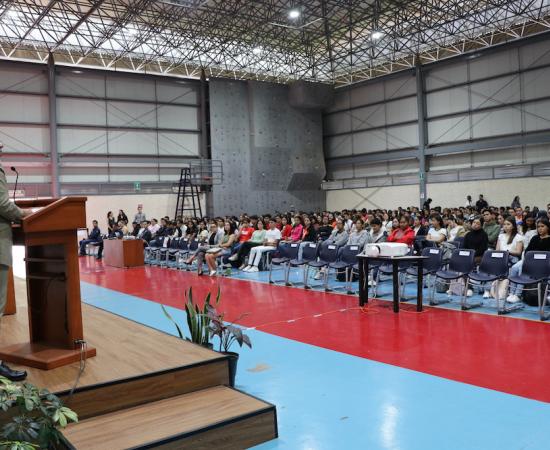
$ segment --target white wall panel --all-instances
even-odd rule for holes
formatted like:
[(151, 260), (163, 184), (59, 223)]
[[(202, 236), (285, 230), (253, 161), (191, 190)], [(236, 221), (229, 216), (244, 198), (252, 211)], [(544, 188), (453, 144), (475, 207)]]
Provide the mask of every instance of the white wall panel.
[(62, 72), (56, 79), (56, 88), (58, 96), (59, 95), (91, 97), (105, 98), (106, 94), (105, 89), (105, 75), (101, 74), (87, 73), (78, 74), (66, 72)]
[(521, 132), (521, 112), (519, 109), (511, 108), (506, 108), (487, 112), (472, 114), (473, 130), (473, 138), (479, 138), (510, 134)]
[(37, 95), (11, 94), (4, 94), (0, 96), (0, 121), (25, 122), (38, 122), (47, 123), (49, 115), (49, 105), (47, 96)]
[(550, 80), (550, 67), (548, 67), (522, 73), (523, 85), (523, 99), (533, 99), (550, 96), (550, 84), (548, 80)]
[(352, 154), (352, 143), (354, 139), (352, 135), (345, 135), (341, 136), (331, 137), (325, 139), (324, 142), (325, 158), (331, 158), (344, 156), (348, 156)]
[(459, 154), (455, 154), (436, 156), (429, 157), (428, 162), (430, 171), (444, 170), (448, 170), (466, 168), (471, 166), (472, 162), (470, 153), (463, 153)]
[(390, 208), (394, 209), (400, 206), (418, 205), (419, 199), (419, 191), (418, 186), (410, 185), (405, 186), (396, 186), (378, 187), (372, 188), (339, 190), (327, 191), (326, 195), (327, 209), (331, 211), (340, 211), (345, 208), (349, 209), (353, 208), (360, 209), (364, 208), (369, 209), (383, 209)]
[(412, 74), (407, 74), (409, 75), (401, 76), (396, 78), (392, 78), (384, 82), (385, 94), (385, 99), (389, 100), (393, 98), (397, 98), (409, 95), (413, 95), (416, 94), (416, 77)]
[(471, 103), (472, 109), (502, 105), (506, 103), (518, 102), (520, 99), (520, 77), (514, 75), (471, 84)]
[(430, 120), (428, 123), (428, 136), (429, 144), (439, 144), (449, 142), (465, 140), (470, 138), (470, 123), (469, 116), (465, 115), (466, 116), (460, 116), (443, 119)]
[(69, 128), (58, 128), (58, 150), (61, 154), (66, 153), (104, 154), (108, 153), (107, 142), (107, 134), (106, 130)]
[(458, 84), (467, 82), (468, 78), (468, 68), (465, 62), (461, 61), (461, 62), (450, 64), (446, 64), (441, 67), (430, 68), (427, 72), (426, 77), (426, 89), (429, 91), (434, 89), (445, 88)]
[(107, 75), (107, 97), (115, 99), (140, 100), (149, 101), (155, 101), (155, 81), (152, 79), (139, 78), (119, 76)]
[(524, 156), (524, 163), (534, 163), (544, 161), (550, 161), (550, 144), (544, 144), (542, 145), (537, 145), (529, 146), (525, 147), (523, 152)]
[(416, 173), (416, 177), (418, 177), (418, 172), (419, 165), (417, 159), (409, 159), (405, 160), (390, 161), (388, 165), (388, 172), (390, 175), (405, 174)]
[(460, 112), (467, 111), (469, 107), (468, 94), (468, 87), (458, 87), (426, 94), (426, 107), (427, 117), (431, 117), (441, 115)]
[(379, 102), (384, 100), (384, 83), (381, 81), (375, 83), (371, 83), (355, 88), (350, 91), (351, 99), (351, 107), (367, 105), (372, 103)]
[(0, 138), (4, 145), (3, 152), (16, 153), (49, 153), (50, 149), (49, 136), (49, 126), (16, 125), (9, 126), (0, 126)]
[(357, 165), (354, 166), (354, 177), (358, 178), (363, 177), (369, 177), (387, 175), (388, 171), (388, 162), (382, 162), (380, 163), (373, 163)]
[(388, 128), (387, 131), (388, 149), (394, 149), (412, 147), (417, 147), (419, 142), (418, 139), (418, 127), (415, 123), (414, 125), (399, 126)]
[(383, 104), (376, 105), (355, 109), (350, 112), (352, 119), (352, 126), (353, 130), (364, 129), (385, 126), (385, 105)]
[(510, 164), (522, 164), (522, 153), (521, 149), (515, 148), (511, 148), (509, 149), (503, 149), (486, 151), (476, 152), (472, 152), (472, 163), (474, 167), (499, 166)]
[(503, 50), (490, 54), (485, 54), (478, 58), (469, 61), (470, 71), (470, 80), (474, 80), (488, 77), (497, 76), (501, 74), (516, 71), (519, 69), (519, 60), (517, 48), (513, 48), (509, 49)]
[(194, 83), (189, 83), (174, 81), (169, 81), (165, 82), (157, 79), (156, 84), (156, 89), (157, 101), (166, 103), (183, 104), (199, 104), (198, 86)]
[(40, 69), (36, 67), (29, 67), (27, 68), (21, 65), (15, 65), (11, 66), (5, 65), (0, 66), (0, 90), (5, 91), (19, 92), (36, 93), (42, 93), (47, 94), (48, 90), (48, 84), (45, 70)]
[(339, 180), (352, 178), (354, 177), (353, 168), (349, 167), (345, 167), (347, 168), (336, 168), (331, 171), (328, 175), (330, 180)]
[(113, 101), (107, 101), (107, 120), (109, 126), (121, 126), (141, 128), (153, 128), (157, 126), (156, 119), (156, 104)]
[(353, 136), (353, 155), (362, 154), (383, 151), (385, 151), (387, 147), (386, 141), (386, 137), (384, 129), (376, 130), (355, 133)]
[(96, 100), (65, 98), (57, 98), (57, 118), (58, 124), (85, 125), (106, 125), (106, 104), (104, 100), (97, 99)]
[(159, 155), (166, 155), (189, 156), (199, 156), (199, 145), (200, 137), (198, 134), (176, 133), (168, 133), (164, 132), (158, 134)]
[(137, 171), (135, 168), (115, 167), (111, 167), (109, 173), (109, 178), (111, 182), (132, 182), (136, 181), (143, 182), (152, 182), (159, 181), (159, 177), (157, 168), (141, 168)]
[(521, 67), (523, 69), (530, 68), (542, 65), (550, 64), (550, 41), (543, 41), (541, 42), (531, 43), (521, 46), (519, 50)]
[(524, 105), (525, 131), (533, 131), (550, 130), (550, 100), (544, 100), (546, 101), (535, 102)]
[(324, 125), (324, 135), (330, 135), (344, 133), (351, 131), (351, 114), (355, 114), (355, 110), (351, 112), (342, 112), (329, 115), (325, 116)]
[(416, 97), (412, 97), (394, 101), (389, 101), (386, 105), (386, 119), (388, 124), (411, 121), (417, 119), (417, 101)]
[(109, 181), (109, 167), (62, 167), (60, 170), (60, 182), (65, 183), (103, 183)]
[(159, 129), (160, 128), (186, 129), (191, 130), (198, 130), (199, 128), (198, 108), (194, 107), (176, 106), (160, 105), (157, 110), (158, 124)]
[(108, 139), (109, 153), (112, 154), (151, 155), (157, 155), (157, 133), (154, 131), (108, 131)]

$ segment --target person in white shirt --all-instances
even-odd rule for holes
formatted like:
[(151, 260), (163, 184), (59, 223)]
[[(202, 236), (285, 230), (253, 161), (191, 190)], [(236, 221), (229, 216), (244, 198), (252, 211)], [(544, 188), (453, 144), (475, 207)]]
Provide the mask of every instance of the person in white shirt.
[(447, 239), (447, 230), (442, 226), (444, 225), (442, 217), (438, 215), (436, 215), (431, 218), (431, 225), (425, 240), (435, 242), (438, 246)]
[(269, 222), (269, 229), (266, 231), (263, 245), (253, 247), (250, 252), (249, 259), (249, 264), (246, 268), (242, 269), (247, 272), (259, 272), (259, 265), (263, 254), (269, 252), (274, 252), (276, 249), (281, 238), (281, 234), (280, 230), (276, 228), (276, 221), (272, 218)]
[(157, 219), (153, 219), (152, 218), (151, 223), (148, 228), (152, 235), (154, 237), (160, 228), (160, 226), (158, 223)]

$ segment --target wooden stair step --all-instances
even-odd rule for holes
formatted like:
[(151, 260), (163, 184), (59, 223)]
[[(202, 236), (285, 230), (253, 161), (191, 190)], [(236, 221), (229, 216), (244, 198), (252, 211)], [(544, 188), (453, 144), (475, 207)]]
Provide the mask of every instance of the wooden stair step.
[(247, 448), (277, 437), (276, 413), (274, 406), (243, 393), (224, 386), (214, 387), (91, 418), (69, 426), (63, 432), (66, 448), (82, 450), (120, 450), (146, 448), (178, 449), (191, 448), (195, 450), (211, 448), (221, 449)]

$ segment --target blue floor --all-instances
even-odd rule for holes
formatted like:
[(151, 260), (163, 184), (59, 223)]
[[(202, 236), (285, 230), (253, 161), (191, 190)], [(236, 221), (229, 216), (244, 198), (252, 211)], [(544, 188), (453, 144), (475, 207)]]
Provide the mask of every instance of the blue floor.
[[(237, 378), (237, 388), (277, 405), (280, 438), (257, 447), (264, 450), (279, 449), (338, 450), (342, 449), (443, 450), (547, 450), (550, 446), (546, 428), (550, 422), (550, 404), (530, 400), (356, 357), (281, 338), (255, 330), (249, 330), (254, 349), (242, 349)], [(86, 283), (81, 283), (83, 300), (87, 303), (171, 334), (175, 331), (156, 303)], [(184, 312), (170, 308), (171, 314), (184, 321)], [(259, 277), (265, 274), (249, 274), (247, 278)]]

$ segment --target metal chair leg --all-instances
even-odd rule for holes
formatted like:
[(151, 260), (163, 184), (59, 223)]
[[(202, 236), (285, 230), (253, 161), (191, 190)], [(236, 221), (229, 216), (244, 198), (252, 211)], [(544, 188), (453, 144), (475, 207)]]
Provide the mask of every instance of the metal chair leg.
[(324, 288), (326, 292), (329, 292), (333, 290), (328, 287), (329, 276), (330, 272), (330, 267), (327, 265), (325, 269), (326, 269), (324, 273)]
[(309, 271), (309, 266), (310, 265), (306, 264), (304, 266), (304, 289), (310, 289), (312, 288), (308, 285)]
[(288, 286), (292, 286), (292, 285), (289, 281), (290, 269), (291, 267), (290, 263), (287, 263), (285, 269), (285, 285)]

